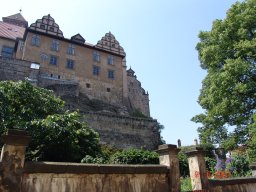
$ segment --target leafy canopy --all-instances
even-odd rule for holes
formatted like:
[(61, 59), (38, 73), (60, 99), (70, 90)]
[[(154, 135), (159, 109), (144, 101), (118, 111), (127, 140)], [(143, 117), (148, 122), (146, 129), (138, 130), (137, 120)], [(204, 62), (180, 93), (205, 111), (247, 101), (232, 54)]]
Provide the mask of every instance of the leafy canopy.
[(96, 156), (100, 149), (99, 142), (99, 134), (88, 128), (87, 124), (80, 122), (78, 113), (76, 112), (71, 113), (63, 110), (64, 102), (53, 94), (53, 92), (42, 88), (32, 86), (30, 83), (21, 81), (17, 82), (5, 81), (1, 81), (0, 86), (0, 135), (7, 129), (12, 128), (18, 128), (27, 130), (32, 137), (32, 140), (28, 148), (28, 159), (33, 160), (61, 161), (80, 162), (82, 158), (86, 155)]
[[(206, 143), (221, 143), (229, 148), (231, 148), (238, 144), (244, 144), (248, 138), (248, 127), (253, 121), (253, 114), (255, 114), (256, 104), (256, 19), (256, 0), (245, 0), (247, 1), (235, 3), (228, 11), (225, 19), (221, 20), (214, 20), (211, 31), (201, 31), (199, 35), (200, 41), (196, 47), (198, 51), (202, 69), (207, 70), (207, 75), (202, 83), (202, 87), (199, 98), (199, 103), (205, 112), (192, 118), (194, 122), (203, 124), (198, 130), (201, 142)], [(234, 131), (228, 134), (227, 131), (229, 127), (234, 128)]]

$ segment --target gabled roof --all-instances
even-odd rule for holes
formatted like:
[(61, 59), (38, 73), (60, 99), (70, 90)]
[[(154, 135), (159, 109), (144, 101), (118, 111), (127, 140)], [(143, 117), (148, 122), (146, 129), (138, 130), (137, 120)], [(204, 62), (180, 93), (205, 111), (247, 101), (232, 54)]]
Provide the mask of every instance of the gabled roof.
[(24, 34), (25, 30), (25, 28), (17, 26), (18, 25), (14, 25), (0, 21), (0, 37), (8, 38), (9, 39), (16, 40), (16, 38), (22, 38)]
[(28, 23), (23, 16), (19, 13), (6, 17), (4, 17), (2, 18), (3, 22), (11, 24), (20, 26), (21, 27), (25, 27), (25, 29), (28, 25)]
[(22, 21), (26, 21), (24, 17), (19, 13), (9, 16), (1, 18), (3, 19), (3, 21), (8, 18), (8, 19), (12, 19)]
[(85, 40), (79, 33), (71, 37), (71, 41), (74, 41), (80, 43), (85, 43)]

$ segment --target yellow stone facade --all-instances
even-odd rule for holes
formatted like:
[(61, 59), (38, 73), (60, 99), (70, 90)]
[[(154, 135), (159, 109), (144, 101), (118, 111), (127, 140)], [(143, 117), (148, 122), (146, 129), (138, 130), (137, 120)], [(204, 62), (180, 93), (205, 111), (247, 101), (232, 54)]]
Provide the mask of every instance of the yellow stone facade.
[[(64, 37), (58, 25), (50, 15), (46, 15), (36, 21), (26, 28), (22, 38), (17, 38), (16, 41), (9, 41), (11, 47), (15, 48), (14, 58), (34, 63), (39, 66), (38, 75), (33, 75), (39, 86), (47, 87), (47, 83), (51, 82), (59, 85), (64, 84), (73, 84), (78, 86), (78, 90), (74, 93), (77, 97), (81, 93), (87, 96), (91, 99), (99, 100), (109, 104), (119, 106), (131, 114), (135, 111), (140, 111), (146, 116), (150, 116), (149, 107), (149, 100), (148, 95), (141, 86), (135, 75), (129, 76), (129, 71), (126, 70), (126, 62), (125, 58), (126, 54), (124, 50), (111, 32), (107, 33), (94, 45), (87, 43), (83, 37), (79, 34), (74, 35), (69, 39)], [(0, 38), (0, 46), (2, 43), (4, 39)]]

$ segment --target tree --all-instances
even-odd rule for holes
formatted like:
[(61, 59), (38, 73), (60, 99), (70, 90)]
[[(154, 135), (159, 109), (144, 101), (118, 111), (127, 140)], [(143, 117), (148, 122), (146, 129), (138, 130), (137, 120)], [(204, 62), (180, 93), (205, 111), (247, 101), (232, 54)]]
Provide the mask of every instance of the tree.
[(51, 115), (62, 112), (64, 105), (64, 101), (54, 95), (51, 91), (41, 88), (37, 87), (33, 87), (30, 83), (21, 81), (17, 82), (7, 81), (0, 81), (0, 109), (1, 107), (0, 114), (0, 134), (2, 134), (5, 129), (9, 128), (18, 127), (26, 129), (30, 124), (31, 120), (42, 119), (49, 115)]
[(6, 129), (15, 127), (16, 128), (25, 129), (32, 136), (32, 140), (28, 148), (28, 159), (33, 160), (61, 161), (80, 162), (82, 158), (86, 155), (96, 156), (100, 149), (98, 133), (88, 128), (87, 124), (80, 122), (78, 113), (76, 112), (71, 113), (63, 110), (64, 102), (53, 94), (53, 92), (42, 88), (32, 86), (29, 82), (20, 82), (2, 81), (0, 84), (0, 129), (1, 135)]
[[(200, 138), (203, 143), (209, 142), (223, 144), (229, 148), (231, 148), (238, 144), (244, 144), (248, 138), (248, 126), (253, 123), (253, 114), (255, 114), (256, 104), (256, 19), (256, 0), (245, 0), (247, 1), (235, 3), (228, 11), (225, 19), (221, 20), (214, 20), (211, 31), (202, 31), (199, 35), (200, 41), (196, 47), (198, 51), (202, 69), (207, 70), (207, 75), (202, 83), (202, 87), (199, 98), (199, 103), (204, 110), (204, 114), (199, 114), (191, 119), (195, 122), (203, 124), (198, 130)], [(229, 134), (227, 133), (227, 129), (231, 127), (235, 130)]]

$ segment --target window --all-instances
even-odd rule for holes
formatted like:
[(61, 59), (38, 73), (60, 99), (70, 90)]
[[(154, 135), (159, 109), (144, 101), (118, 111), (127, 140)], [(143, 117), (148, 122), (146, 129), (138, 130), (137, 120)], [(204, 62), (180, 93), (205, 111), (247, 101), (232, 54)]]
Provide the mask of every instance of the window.
[(50, 31), (54, 32), (54, 28), (53, 27), (49, 27), (49, 31)]
[(99, 76), (100, 72), (100, 67), (97, 66), (93, 66), (93, 75), (98, 76)]
[(2, 51), (1, 53), (2, 57), (9, 57), (9, 58), (13, 57), (13, 53), (14, 49), (15, 48), (3, 46)]
[(67, 68), (70, 69), (74, 69), (74, 60), (67, 59)]
[(67, 54), (72, 55), (76, 54), (75, 53), (75, 46), (71, 44), (68, 45)]
[(57, 65), (57, 62), (58, 60), (56, 56), (51, 55), (50, 58), (50, 64), (55, 65)]
[(54, 51), (59, 51), (60, 45), (58, 40), (54, 40), (52, 41), (51, 50)]
[(109, 65), (113, 65), (114, 63), (114, 58), (111, 54), (110, 56), (109, 54), (107, 62)]
[(110, 88), (107, 88), (107, 92), (110, 92)]
[(42, 62), (46, 62), (48, 59), (48, 55), (44, 53), (41, 53), (40, 55)]
[(100, 56), (99, 52), (95, 51), (93, 53), (93, 60), (97, 62), (100, 62)]
[(41, 24), (40, 27), (40, 29), (45, 29), (45, 25)]
[(23, 41), (19, 41), (19, 50), (22, 51), (23, 51), (24, 46), (24, 42)]
[(114, 71), (112, 70), (108, 70), (108, 78), (110, 79), (114, 79)]
[(33, 35), (32, 38), (32, 43), (31, 41), (32, 45), (33, 46), (40, 46), (40, 36), (38, 35)]
[(90, 88), (92, 86), (88, 83), (86, 83), (86, 88)]

